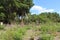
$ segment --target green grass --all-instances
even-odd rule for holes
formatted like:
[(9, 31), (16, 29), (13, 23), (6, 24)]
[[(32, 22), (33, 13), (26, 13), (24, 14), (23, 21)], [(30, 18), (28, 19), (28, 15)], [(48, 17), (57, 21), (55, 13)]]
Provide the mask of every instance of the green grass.
[(40, 34), (40, 39), (43, 40), (53, 40), (54, 36), (50, 34)]
[[(60, 23), (48, 23), (50, 24), (46, 23), (44, 24), (40, 24), (39, 26), (37, 25), (38, 26), (34, 25), (26, 25), (23, 27), (18, 27), (17, 25), (14, 27), (9, 28), (7, 27), (5, 28), (3, 24), (3, 26), (0, 25), (0, 30), (1, 28), (0, 33), (0, 40), (23, 40), (24, 35), (26, 35), (26, 33), (28, 30), (32, 30), (33, 32), (31, 33), (36, 33), (30, 36), (34, 38), (33, 36), (40, 36), (42, 40), (53, 40), (53, 39), (56, 35), (55, 36), (55, 32), (60, 32)], [(4, 27), (5, 29), (4, 31)], [(29, 32), (28, 34), (30, 34)]]

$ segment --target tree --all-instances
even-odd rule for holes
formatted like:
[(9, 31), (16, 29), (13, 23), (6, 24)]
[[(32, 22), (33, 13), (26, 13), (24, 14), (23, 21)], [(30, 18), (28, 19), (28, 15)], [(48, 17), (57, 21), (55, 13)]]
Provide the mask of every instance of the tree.
[(22, 21), (22, 25), (23, 23), (23, 19), (25, 15), (25, 14), (29, 13), (30, 8), (34, 5), (33, 4), (32, 0), (22, 0), (24, 1), (20, 0), (16, 1), (18, 0), (14, 0), (17, 10), (17, 16), (18, 14), (20, 18), (21, 15)]
[[(21, 15), (22, 21), (23, 23), (23, 18), (25, 15), (25, 14), (29, 13), (30, 8), (33, 6), (33, 2), (32, 1), (34, 0), (0, 0), (0, 7), (3, 7), (1, 8), (0, 9), (1, 10), (0, 13), (3, 12), (5, 15), (6, 16), (5, 19), (6, 21), (10, 20), (9, 21), (15, 18), (15, 15), (17, 16), (18, 14), (19, 18)], [(15, 14), (15, 13), (16, 13), (16, 14)]]
[(56, 12), (44, 12), (39, 15), (39, 19), (44, 22), (58, 22), (60, 19), (60, 17), (58, 13)]

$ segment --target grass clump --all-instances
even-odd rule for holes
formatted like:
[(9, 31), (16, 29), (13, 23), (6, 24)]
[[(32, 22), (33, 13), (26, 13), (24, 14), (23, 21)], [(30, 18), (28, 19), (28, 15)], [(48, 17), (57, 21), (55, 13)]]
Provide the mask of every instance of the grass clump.
[[(22, 40), (23, 36), (24, 34), (25, 36), (25, 32), (29, 29), (26, 27), (20, 27), (22, 28), (18, 28), (14, 29), (16, 28), (9, 29), (5, 31), (0, 34), (0, 39), (3, 40)], [(13, 29), (13, 30), (12, 31), (12, 29)]]
[(41, 34), (40, 37), (41, 40), (53, 40), (54, 38), (54, 36), (50, 34)]

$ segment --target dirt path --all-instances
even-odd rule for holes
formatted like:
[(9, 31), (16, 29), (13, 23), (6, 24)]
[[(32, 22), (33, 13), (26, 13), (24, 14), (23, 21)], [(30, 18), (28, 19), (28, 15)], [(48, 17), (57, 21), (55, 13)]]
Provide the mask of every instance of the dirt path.
[(55, 33), (58, 35), (53, 39), (56, 40), (60, 40), (60, 32)]
[(56, 40), (60, 40), (60, 37), (58, 36), (57, 36), (53, 39)]
[(34, 31), (32, 30), (28, 30), (24, 36), (23, 40), (28, 40), (34, 35)]
[(25, 35), (24, 34), (23, 40), (29, 40), (31, 39), (34, 40), (32, 39), (37, 40), (39, 38), (39, 34), (38, 36), (39, 32), (40, 31), (36, 31), (31, 29), (29, 31), (28, 29)]

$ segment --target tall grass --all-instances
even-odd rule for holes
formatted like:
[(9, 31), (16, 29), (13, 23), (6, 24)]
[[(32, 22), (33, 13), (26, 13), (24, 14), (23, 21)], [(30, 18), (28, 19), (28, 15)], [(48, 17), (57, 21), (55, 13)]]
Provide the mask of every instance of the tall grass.
[[(60, 23), (48, 23), (50, 24), (46, 23), (44, 24), (40, 24), (39, 26), (37, 25), (38, 26), (34, 25), (29, 24), (31, 25), (26, 25), (23, 27), (18, 27), (17, 25), (14, 27), (9, 28), (7, 27), (9, 29), (2, 30), (6, 27), (0, 29), (3, 29), (1, 30), (0, 31), (0, 40), (22, 40), (24, 35), (26, 35), (25, 32), (26, 34), (27, 30), (32, 30), (33, 31), (34, 30), (33, 34), (34, 32), (36, 33), (32, 35), (38, 34), (36, 35), (41, 37), (40, 38), (43, 40), (53, 40), (53, 39), (56, 35), (55, 34), (56, 32), (60, 32)], [(3, 27), (5, 25), (1, 26), (0, 24), (0, 27)], [(38, 31), (38, 32), (37, 33), (37, 31)]]

